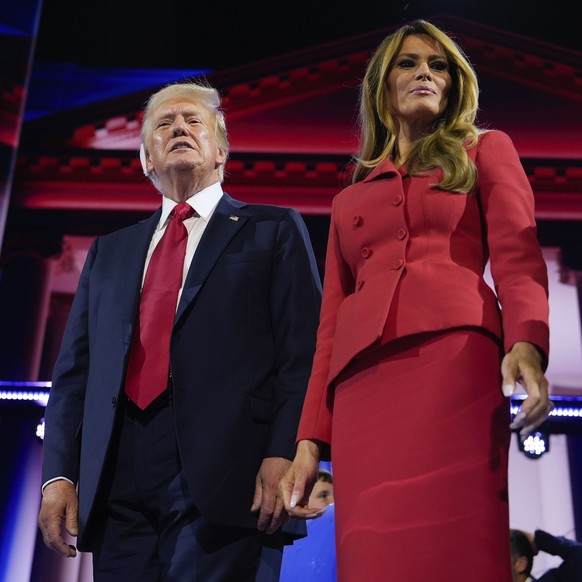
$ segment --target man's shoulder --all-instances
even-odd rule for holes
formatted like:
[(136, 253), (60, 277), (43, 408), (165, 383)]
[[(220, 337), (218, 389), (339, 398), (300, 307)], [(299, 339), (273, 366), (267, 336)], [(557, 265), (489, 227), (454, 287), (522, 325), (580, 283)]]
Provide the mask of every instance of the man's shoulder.
[(256, 203), (251, 203), (236, 199), (226, 195), (225, 198), (225, 202), (249, 214), (258, 218), (280, 218), (286, 215), (299, 215), (298, 209), (274, 204)]
[(153, 214), (135, 222), (130, 223), (109, 233), (103, 235), (99, 238), (111, 238), (122, 237), (140, 232), (141, 231), (147, 231), (152, 228), (155, 228), (159, 220), (160, 212), (160, 208), (153, 213)]
[(159, 218), (159, 212), (155, 212), (152, 216), (140, 221), (123, 227), (108, 233), (102, 234), (94, 239), (93, 246), (100, 249), (117, 248), (126, 241), (132, 241), (137, 242), (143, 238), (145, 240), (150, 240)]

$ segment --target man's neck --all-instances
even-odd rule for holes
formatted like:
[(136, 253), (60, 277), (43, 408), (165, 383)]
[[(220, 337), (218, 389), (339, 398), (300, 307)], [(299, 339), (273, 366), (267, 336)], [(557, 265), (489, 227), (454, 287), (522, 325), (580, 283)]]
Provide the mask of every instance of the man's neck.
[(169, 179), (162, 181), (162, 191), (164, 196), (178, 203), (185, 201), (197, 193), (200, 192), (213, 184), (220, 181), (216, 171), (202, 179), (198, 180), (196, 176), (180, 177), (180, 179)]

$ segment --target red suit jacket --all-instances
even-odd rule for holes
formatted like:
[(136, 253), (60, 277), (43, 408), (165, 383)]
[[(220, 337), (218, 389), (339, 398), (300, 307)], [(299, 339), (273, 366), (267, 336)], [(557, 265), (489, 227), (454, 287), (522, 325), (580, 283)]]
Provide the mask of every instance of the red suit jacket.
[[(477, 326), (497, 336), (507, 352), (516, 341), (530, 341), (548, 357), (549, 345), (547, 269), (536, 234), (533, 193), (510, 137), (499, 131), (481, 133), (478, 144), (468, 152), (478, 168), (478, 188), (468, 195), (431, 188), (442, 176), (440, 169), (421, 177), (409, 177), (403, 168), (398, 172), (390, 160), (384, 162), (360, 182), (346, 188), (336, 196), (333, 203), (324, 279), (324, 293), (313, 368), (298, 434), (298, 440), (309, 438), (329, 443), (331, 436), (331, 408), (327, 394), (334, 380), (354, 357), (376, 344), (420, 332), (451, 329), (460, 326)], [(496, 293), (485, 282), (484, 273), (489, 260)]]

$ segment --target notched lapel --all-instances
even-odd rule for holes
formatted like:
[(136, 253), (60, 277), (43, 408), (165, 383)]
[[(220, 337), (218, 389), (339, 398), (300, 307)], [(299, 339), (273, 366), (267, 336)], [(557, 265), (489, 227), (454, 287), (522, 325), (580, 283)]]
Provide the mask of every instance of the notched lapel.
[(225, 196), (219, 203), (203, 235), (192, 260), (178, 307), (175, 324), (178, 323), (186, 308), (195, 298), (207, 277), (229, 243), (249, 219), (248, 213), (234, 205), (232, 199)]
[(141, 290), (141, 284), (146, 256), (153, 233), (158, 223), (161, 209), (149, 218), (136, 224), (132, 228), (128, 229), (123, 248), (120, 252), (123, 256), (123, 260), (118, 263), (123, 266), (116, 278), (124, 290), (133, 289), (135, 293), (118, 293), (118, 300), (120, 304), (120, 311), (125, 320), (122, 324), (121, 332), (124, 345), (129, 349), (133, 336), (136, 315), (139, 305)]

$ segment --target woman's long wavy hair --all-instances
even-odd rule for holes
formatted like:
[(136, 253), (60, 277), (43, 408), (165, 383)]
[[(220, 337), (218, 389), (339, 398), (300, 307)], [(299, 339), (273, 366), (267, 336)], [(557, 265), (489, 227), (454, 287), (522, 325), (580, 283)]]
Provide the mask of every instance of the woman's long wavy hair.
[(430, 22), (423, 20), (416, 20), (398, 29), (384, 39), (370, 59), (360, 91), (359, 120), (361, 144), (359, 154), (355, 155), (354, 183), (362, 180), (379, 164), (387, 158), (397, 156), (397, 137), (398, 125), (392, 111), (388, 86), (388, 77), (405, 38), (411, 35), (427, 35), (436, 41), (444, 50), (450, 69), (452, 81), (446, 110), (433, 124), (432, 131), (415, 142), (406, 161), (409, 174), (418, 175), (434, 168), (441, 168), (443, 176), (441, 182), (433, 186), (440, 189), (461, 193), (468, 193), (476, 186), (477, 171), (466, 150), (476, 145), (478, 137), (478, 129), (475, 124), (478, 107), (479, 86), (475, 71), (461, 48), (453, 39)]

